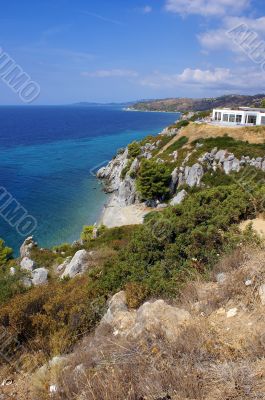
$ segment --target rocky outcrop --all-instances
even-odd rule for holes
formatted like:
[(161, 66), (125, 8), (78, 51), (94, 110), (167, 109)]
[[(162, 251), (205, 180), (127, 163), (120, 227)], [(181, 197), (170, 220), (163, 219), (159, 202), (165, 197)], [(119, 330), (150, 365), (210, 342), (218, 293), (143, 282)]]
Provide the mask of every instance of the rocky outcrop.
[(121, 177), (121, 173), (128, 163), (128, 150), (126, 147), (126, 150), (118, 154), (114, 159), (110, 161), (106, 167), (103, 167), (97, 171), (97, 177), (102, 180), (103, 180), (104, 188), (107, 193), (113, 193), (113, 192), (118, 190), (120, 185), (122, 181)]
[(61, 277), (63, 278), (67, 277), (72, 278), (79, 274), (82, 274), (88, 267), (88, 261), (89, 253), (85, 250), (80, 250), (75, 253), (75, 254), (71, 260), (68, 261), (70, 262), (65, 262), (65, 269)]
[(199, 186), (204, 173), (202, 165), (201, 166), (198, 162), (191, 167), (186, 167), (185, 170), (185, 183), (190, 187)]
[(114, 335), (129, 336), (136, 338), (138, 338), (146, 334), (150, 336), (155, 336), (158, 334), (163, 334), (168, 340), (173, 341), (177, 338), (180, 326), (190, 318), (190, 314), (186, 310), (168, 305), (164, 300), (158, 300), (154, 302), (146, 302), (137, 310), (129, 310), (127, 306), (125, 293), (122, 291), (113, 296), (109, 304), (108, 310), (101, 322), (101, 324), (109, 324), (113, 329)]
[(249, 156), (243, 156), (239, 159), (232, 153), (230, 153), (225, 150), (218, 150), (218, 152), (216, 148), (209, 152), (205, 153), (198, 161), (206, 165), (207, 169), (211, 169), (216, 170), (217, 167), (223, 169), (226, 174), (230, 174), (232, 172), (239, 172), (242, 167), (249, 166), (265, 171), (265, 157), (250, 158)]
[(37, 244), (34, 240), (32, 235), (31, 237), (26, 238), (22, 245), (21, 244), (20, 251), (20, 257), (22, 258), (26, 257), (30, 257), (31, 250), (38, 245)]

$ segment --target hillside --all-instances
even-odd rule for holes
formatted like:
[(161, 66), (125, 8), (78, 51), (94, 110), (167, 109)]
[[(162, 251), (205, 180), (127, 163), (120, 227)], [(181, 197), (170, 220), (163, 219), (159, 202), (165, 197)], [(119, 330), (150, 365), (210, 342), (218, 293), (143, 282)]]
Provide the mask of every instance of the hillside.
[[(97, 400), (185, 400), (262, 399), (264, 395), (264, 325), (263, 318), (265, 303), (264, 247), (265, 149), (265, 127), (241, 128), (223, 128), (186, 121), (180, 121), (159, 135), (150, 136), (119, 151), (106, 167), (99, 170), (98, 177), (103, 180), (106, 192), (112, 193), (110, 208), (116, 213), (127, 207), (145, 206), (148, 210), (140, 224), (110, 228), (101, 225), (84, 227), (79, 241), (47, 249), (40, 248), (33, 238), (28, 238), (22, 245), (19, 258), (12, 258), (12, 251), (0, 241), (0, 330), (2, 341), (0, 364), (0, 398), (19, 400), (83, 400), (91, 398)], [(255, 227), (262, 229), (259, 234), (251, 227)]]
[(174, 112), (197, 111), (203, 111), (208, 110), (219, 107), (236, 107), (240, 106), (261, 107), (262, 103), (265, 97), (265, 94), (258, 94), (253, 96), (237, 95), (226, 95), (215, 98), (203, 98), (199, 99), (185, 98), (176, 98), (156, 100), (138, 102), (129, 107), (133, 110), (150, 111), (161, 111)]

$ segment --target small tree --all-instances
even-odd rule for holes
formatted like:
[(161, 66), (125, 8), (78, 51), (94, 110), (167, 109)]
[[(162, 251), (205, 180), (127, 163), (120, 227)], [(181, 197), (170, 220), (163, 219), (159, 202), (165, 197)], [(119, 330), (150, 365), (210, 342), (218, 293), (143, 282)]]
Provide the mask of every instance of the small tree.
[(141, 147), (139, 143), (135, 141), (130, 144), (129, 144), (128, 148), (128, 152), (129, 158), (133, 158), (133, 159), (137, 157), (137, 156), (141, 154)]
[(5, 246), (5, 242), (1, 239), (0, 240), (0, 265), (2, 265), (6, 263), (11, 257), (12, 259), (13, 250), (10, 248)]
[(152, 200), (165, 198), (169, 193), (169, 186), (171, 178), (170, 172), (167, 166), (163, 164), (159, 164), (152, 160), (143, 159), (141, 163), (140, 171), (138, 181), (138, 189), (141, 194), (143, 200)]

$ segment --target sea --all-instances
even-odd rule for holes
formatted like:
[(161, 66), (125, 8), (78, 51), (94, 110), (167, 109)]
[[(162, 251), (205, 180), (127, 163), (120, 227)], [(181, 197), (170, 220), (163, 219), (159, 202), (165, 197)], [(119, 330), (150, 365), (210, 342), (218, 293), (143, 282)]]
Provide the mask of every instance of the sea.
[[(70, 243), (78, 239), (84, 225), (94, 224), (98, 219), (107, 200), (107, 196), (102, 189), (102, 185), (95, 176), (95, 172), (115, 155), (118, 149), (122, 148), (134, 140), (138, 140), (148, 135), (156, 134), (179, 118), (179, 114), (172, 113), (125, 111), (122, 106), (112, 105), (75, 105), (71, 106), (0, 106), (0, 195), (6, 194), (19, 207), (23, 207), (25, 214), (35, 221), (32, 233), (40, 246), (49, 248), (62, 243)], [(0, 236), (8, 246), (13, 247), (15, 256), (28, 233), (26, 229), (19, 229), (14, 217), (11, 221), (0, 207)]]

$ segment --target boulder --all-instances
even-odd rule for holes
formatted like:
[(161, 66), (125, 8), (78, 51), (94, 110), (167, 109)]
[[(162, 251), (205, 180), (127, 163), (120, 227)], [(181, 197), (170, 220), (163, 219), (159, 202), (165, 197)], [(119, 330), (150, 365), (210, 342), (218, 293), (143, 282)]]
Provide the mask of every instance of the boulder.
[(38, 245), (37, 244), (34, 240), (32, 235), (31, 237), (26, 238), (22, 245), (21, 244), (20, 251), (20, 257), (22, 258), (26, 257), (30, 257), (31, 250)]
[(188, 193), (183, 189), (184, 190), (182, 190), (170, 201), (170, 205), (174, 206), (177, 205), (181, 204), (186, 197)]
[(129, 336), (136, 338), (146, 334), (153, 336), (159, 335), (161, 333), (166, 336), (168, 340), (174, 341), (179, 333), (179, 327), (190, 318), (190, 314), (185, 310), (174, 307), (169, 305), (162, 300), (158, 300), (154, 302), (145, 302), (137, 311), (133, 310), (128, 310), (125, 292), (121, 291), (112, 297), (109, 303), (109, 307), (107, 312), (103, 318), (100, 325), (105, 324), (112, 325), (114, 335)]
[(28, 257), (25, 257), (21, 260), (20, 265), (22, 270), (30, 271), (34, 271), (33, 270), (35, 266), (35, 262)]
[(75, 253), (75, 254), (72, 259), (66, 267), (64, 273), (62, 274), (62, 278), (67, 277), (74, 278), (77, 274), (81, 274), (87, 269), (88, 265), (88, 254), (86, 250), (80, 250)]
[(138, 310), (136, 316), (135, 325), (130, 333), (133, 337), (138, 337), (145, 333), (155, 336), (160, 333), (164, 334), (166, 338), (170, 341), (174, 341), (177, 337), (179, 333), (179, 327), (188, 320), (189, 320), (191, 316), (186, 310), (175, 307), (169, 305), (163, 300), (158, 300), (152, 303), (148, 302), (144, 303)]
[(43, 284), (47, 283), (48, 274), (48, 270), (45, 268), (38, 268), (32, 271), (32, 284), (35, 286), (43, 285)]
[(258, 291), (260, 299), (262, 305), (265, 305), (265, 284), (264, 284), (260, 286)]
[(199, 186), (204, 173), (203, 170), (203, 168), (198, 162), (191, 167), (186, 167), (185, 170), (185, 178), (186, 184), (190, 187)]

